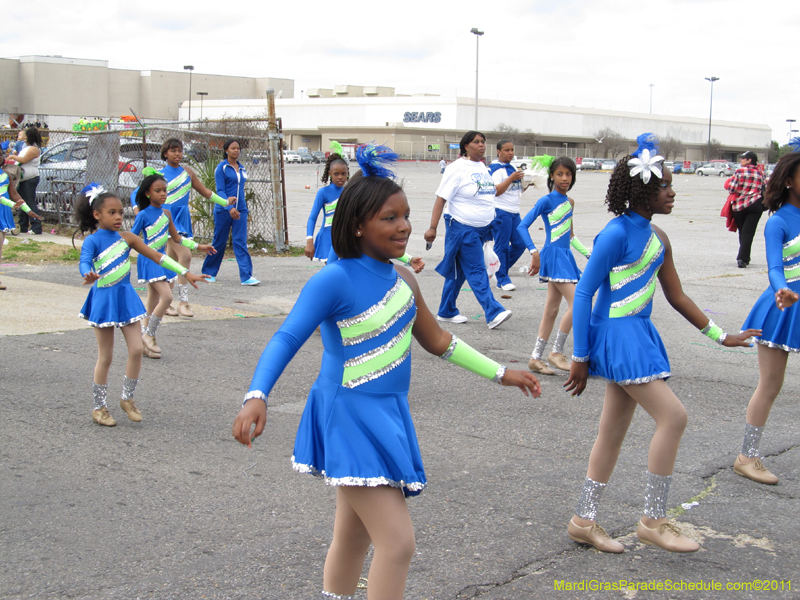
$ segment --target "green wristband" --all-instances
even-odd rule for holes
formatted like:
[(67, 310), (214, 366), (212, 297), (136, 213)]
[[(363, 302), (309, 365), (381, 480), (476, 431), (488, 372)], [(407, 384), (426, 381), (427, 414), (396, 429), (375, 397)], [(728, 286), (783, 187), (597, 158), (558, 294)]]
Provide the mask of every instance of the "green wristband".
[(162, 257), (160, 260), (160, 265), (165, 268), (170, 270), (182, 276), (188, 272), (188, 269), (184, 267), (177, 262), (166, 255), (162, 255)]
[(718, 326), (713, 322), (710, 318), (707, 326), (701, 329), (701, 334), (702, 333), (714, 341), (721, 345), (722, 345), (728, 335)]
[(185, 238), (186, 237), (181, 237), (181, 245), (185, 247), (192, 249), (190, 250), (195, 250), (198, 246), (198, 244), (193, 240)]
[(570, 245), (578, 251), (583, 255), (588, 258), (590, 254), (590, 252), (581, 242), (577, 237), (573, 236), (570, 241)]
[(403, 263), (408, 264), (409, 264), (413, 257), (407, 253), (404, 254), (404, 255), (396, 259), (397, 260)]
[(228, 202), (215, 193), (213, 191), (211, 195), (209, 198), (209, 200), (220, 205), (220, 206), (227, 207), (228, 203)]
[(24, 202), (23, 203), (20, 207), (25, 213), (29, 213), (31, 210), (28, 204)]
[(450, 345), (445, 353), (440, 357), (450, 362), (497, 383), (501, 383), (502, 378), (506, 371), (505, 367), (485, 356), (471, 347), (463, 341), (453, 335)]

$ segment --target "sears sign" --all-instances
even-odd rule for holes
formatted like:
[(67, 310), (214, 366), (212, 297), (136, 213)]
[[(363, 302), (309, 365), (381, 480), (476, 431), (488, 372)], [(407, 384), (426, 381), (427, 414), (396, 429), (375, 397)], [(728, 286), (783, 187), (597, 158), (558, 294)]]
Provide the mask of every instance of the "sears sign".
[(421, 122), (426, 123), (439, 123), (441, 120), (441, 112), (404, 112), (403, 123), (417, 123)]

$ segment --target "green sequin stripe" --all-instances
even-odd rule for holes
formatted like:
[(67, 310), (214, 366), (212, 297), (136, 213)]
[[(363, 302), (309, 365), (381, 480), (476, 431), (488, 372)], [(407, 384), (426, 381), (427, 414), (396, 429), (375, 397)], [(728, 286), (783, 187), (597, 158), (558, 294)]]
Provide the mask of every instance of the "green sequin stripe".
[(104, 276), (97, 280), (97, 287), (102, 288), (112, 286), (116, 284), (130, 272), (131, 265), (129, 259), (126, 260)]
[(163, 234), (156, 238), (150, 241), (151, 242), (147, 245), (153, 249), (158, 250), (162, 248), (166, 245), (168, 238), (168, 232), (164, 232)]
[(642, 311), (651, 300), (654, 294), (656, 284), (655, 279), (659, 270), (657, 268), (646, 285), (633, 294), (617, 302), (611, 304), (609, 315), (610, 318), (616, 318), (635, 315)]
[(569, 232), (571, 227), (572, 221), (571, 217), (564, 221), (556, 228), (551, 231), (551, 243), (559, 239), (565, 234)]
[(350, 318), (337, 322), (342, 338), (343, 345), (352, 345), (375, 336), (383, 330), (390, 324), (397, 321), (405, 306), (413, 296), (411, 289), (399, 276), (397, 281), (379, 302), (360, 314)]
[(550, 213), (547, 216), (549, 221), (552, 225), (559, 222), (571, 209), (570, 201), (565, 201)]
[(173, 203), (183, 197), (191, 186), (191, 181), (187, 173), (185, 171), (173, 179), (167, 186), (167, 190), (168, 196), (165, 204)]
[(0, 195), (6, 195), (8, 191), (9, 183), (9, 178), (7, 174), (0, 169)]
[(325, 212), (331, 212), (335, 211), (336, 208), (338, 203), (338, 199), (324, 205), (324, 208)]
[(649, 240), (641, 256), (636, 262), (625, 265), (621, 265), (613, 268), (609, 274), (610, 290), (618, 290), (628, 283), (642, 276), (652, 264), (661, 254), (663, 250), (663, 246), (655, 233), (651, 233)]
[(129, 247), (124, 239), (120, 239), (109, 247), (99, 255), (93, 264), (97, 274), (117, 259), (129, 249)]
[(346, 361), (343, 375), (342, 386), (352, 388), (379, 377), (396, 367), (409, 355), (412, 336), (411, 331), (414, 323), (413, 318), (400, 332), (385, 344), (371, 351)]
[(784, 267), (784, 275), (788, 283), (800, 280), (800, 264), (795, 264), (795, 265)]
[(148, 238), (152, 238), (158, 234), (167, 226), (169, 221), (166, 214), (162, 214), (157, 220), (157, 221), (150, 226), (145, 228), (145, 233)]
[(784, 261), (788, 261), (800, 255), (800, 235), (792, 240), (783, 244), (782, 254)]

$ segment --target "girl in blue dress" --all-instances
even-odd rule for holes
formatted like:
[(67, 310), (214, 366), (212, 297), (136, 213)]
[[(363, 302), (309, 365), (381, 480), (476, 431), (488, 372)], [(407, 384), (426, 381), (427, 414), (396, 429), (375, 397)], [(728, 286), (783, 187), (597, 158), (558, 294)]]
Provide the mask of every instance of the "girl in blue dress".
[[(574, 200), (566, 195), (575, 183), (577, 170), (574, 161), (567, 157), (560, 157), (550, 164), (547, 185), (551, 193), (539, 199), (534, 207), (522, 220), (517, 230), (532, 256), (528, 275), (539, 274), (540, 281), (547, 284), (547, 296), (536, 342), (528, 366), (534, 372), (551, 375), (556, 374), (542, 359), (546, 345), (553, 328), (562, 298), (566, 300), (568, 309), (561, 320), (553, 350), (548, 356), (549, 363), (564, 371), (569, 371), (569, 361), (563, 353), (564, 344), (572, 326), (572, 307), (576, 284), (580, 278), (581, 273), (572, 254), (571, 245), (588, 258), (590, 253), (574, 235), (572, 221)], [(546, 238), (540, 254), (537, 250), (528, 230), (540, 215), (544, 221)]]
[[(318, 191), (307, 223), (307, 238), (305, 254), (309, 259), (326, 262), (331, 251), (331, 226), (335, 209), (343, 188), (349, 176), (348, 164), (339, 153), (332, 153), (328, 158), (320, 181), (325, 185), (330, 178), (330, 183)], [(320, 211), (323, 212), (323, 223), (315, 240), (313, 234)]]
[(760, 458), (759, 443), (772, 406), (783, 385), (789, 352), (800, 353), (800, 308), (794, 304), (799, 300), (800, 284), (800, 152), (795, 151), (780, 158), (768, 183), (764, 205), (773, 213), (765, 227), (766, 252), (770, 285), (758, 299), (742, 327), (762, 329), (762, 334), (754, 340), (758, 343), (759, 382), (747, 408), (744, 441), (734, 464), (734, 472), (760, 483), (777, 484), (779, 479), (765, 467)]
[[(182, 164), (183, 156), (183, 144), (178, 138), (170, 138), (163, 143), (160, 157), (168, 163), (159, 171), (167, 180), (167, 196), (164, 205), (170, 212), (176, 230), (183, 239), (189, 240), (193, 239), (193, 233), (189, 199), (192, 189), (203, 198), (224, 208), (236, 202), (236, 197), (224, 199), (204, 185), (190, 167)], [(179, 300), (177, 311), (170, 306), (165, 314), (172, 316), (194, 317), (188, 301), (188, 285), (184, 277), (178, 275), (174, 290)], [(191, 264), (192, 248), (170, 238), (167, 242), (167, 255), (188, 269)]]
[(319, 476), (338, 490), (333, 539), (325, 562), (323, 598), (352, 599), (370, 543), (375, 547), (368, 579), (368, 598), (398, 600), (403, 597), (407, 573), (414, 550), (414, 532), (404, 497), (419, 494), (427, 482), (408, 405), (411, 335), (426, 350), (503, 385), (520, 387), (526, 395), (539, 396), (539, 383), (530, 372), (507, 370), (440, 328), (421, 296), (412, 272), (390, 261), (404, 254), (411, 230), (407, 197), (381, 162), (396, 155), (387, 149), (369, 145), (356, 151), (363, 175), (357, 173), (343, 189), (332, 225), (332, 244), (340, 259), (315, 274), (305, 286), (289, 316), (264, 350), (243, 405), (233, 424), (233, 437), (247, 446), (265, 430), (268, 395), (289, 361), (319, 325), (325, 347), (320, 372), (311, 389), (296, 438), (292, 462), (295, 470)]
[[(30, 216), (36, 219), (42, 219), (36, 212), (32, 211), (25, 201), (17, 192), (13, 183), (5, 172), (0, 169), (0, 263), (2, 258), (3, 245), (5, 241), (5, 235), (12, 232), (16, 226), (11, 208), (20, 208)], [(0, 283), (0, 290), (5, 290), (6, 286)]]
[(109, 412), (106, 403), (108, 376), (113, 354), (114, 328), (119, 327), (126, 340), (128, 355), (120, 405), (131, 421), (142, 421), (142, 415), (133, 399), (142, 363), (142, 340), (138, 322), (147, 316), (144, 306), (130, 282), (130, 249), (139, 252), (139, 259), (144, 256), (175, 272), (185, 276), (192, 285), (204, 278), (193, 274), (173, 260), (149, 247), (137, 236), (129, 232), (120, 232), (123, 218), (123, 207), (116, 195), (106, 192), (99, 184), (91, 183), (77, 197), (75, 212), (81, 231), (95, 231), (84, 240), (81, 250), (80, 271), (86, 285), (93, 285), (79, 315), (94, 327), (98, 348), (98, 359), (94, 372), (93, 398), (94, 396), (93, 420), (103, 426), (115, 426), (116, 422)]
[(665, 382), (671, 373), (666, 351), (650, 318), (657, 277), (668, 301), (680, 314), (707, 336), (726, 347), (748, 346), (746, 339), (761, 332), (752, 328), (735, 335), (727, 335), (707, 317), (683, 291), (674, 263), (670, 241), (663, 231), (650, 222), (655, 214), (671, 214), (675, 198), (671, 170), (663, 168), (663, 158), (657, 155), (653, 134), (643, 134), (638, 151), (619, 162), (610, 179), (606, 203), (615, 216), (595, 239), (591, 257), (576, 289), (574, 305), (574, 353), (566, 389), (577, 396), (584, 390), (589, 374), (607, 380), (598, 436), (592, 449), (583, 489), (576, 511), (568, 526), (569, 538), (607, 552), (623, 553), (623, 544), (611, 539), (596, 521), (599, 498), (611, 476), (637, 405), (641, 405), (656, 422), (656, 429), (650, 445), (643, 517), (636, 528), (639, 542), (676, 552), (694, 552), (700, 546), (681, 533), (680, 528), (667, 520), (667, 498), (678, 449), (687, 420), (686, 409)]
[[(145, 244), (160, 254), (164, 254), (169, 239), (190, 251), (198, 249), (211, 255), (217, 251), (209, 244), (198, 244), (194, 241), (179, 234), (171, 217), (171, 212), (162, 207), (168, 196), (167, 181), (163, 175), (154, 172), (145, 177), (136, 194), (136, 202), (139, 210), (131, 230), (132, 235), (143, 234)], [(161, 358), (161, 349), (155, 338), (160, 323), (173, 299), (170, 284), (178, 275), (146, 257), (138, 257), (137, 262), (138, 282), (147, 284), (148, 292), (146, 302), (148, 317), (144, 320), (143, 341), (143, 353), (146, 357), (157, 359)]]

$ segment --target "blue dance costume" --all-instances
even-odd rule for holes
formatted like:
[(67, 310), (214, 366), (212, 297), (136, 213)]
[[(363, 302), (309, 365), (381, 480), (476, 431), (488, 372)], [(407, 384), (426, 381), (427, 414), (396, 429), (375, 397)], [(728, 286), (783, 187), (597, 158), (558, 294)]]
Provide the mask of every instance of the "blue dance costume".
[(800, 292), (800, 209), (790, 204), (784, 204), (768, 220), (764, 230), (770, 287), (766, 289), (753, 306), (742, 328), (744, 330), (751, 328), (762, 330), (762, 336), (753, 338), (757, 343), (773, 348), (778, 348), (788, 352), (800, 352), (800, 322), (798, 322), (798, 312), (800, 303), (796, 303), (782, 311), (776, 306), (775, 293), (782, 289), (788, 289), (794, 292)]
[[(143, 230), (144, 234), (144, 242), (155, 251), (164, 254), (169, 236), (169, 218), (161, 207), (156, 207), (152, 204), (138, 213), (131, 231), (135, 235), (139, 235)], [(176, 273), (165, 268), (140, 254), (137, 259), (138, 282), (171, 281), (177, 277)]]
[(318, 191), (307, 223), (307, 237), (313, 236), (317, 221), (320, 211), (324, 214), (322, 226), (314, 241), (314, 260), (318, 260), (322, 261), (327, 260), (332, 248), (331, 237), (331, 226), (335, 209), (342, 192), (343, 188), (331, 183)]
[(0, 204), (0, 232), (9, 233), (14, 230), (16, 226), (11, 208), (5, 203), (8, 202), (14, 204), (10, 199), (8, 191), (9, 184), (9, 178), (7, 174), (0, 169), (0, 199), (4, 200)]
[(181, 166), (175, 167), (166, 164), (159, 172), (167, 179), (167, 198), (162, 206), (170, 211), (174, 225), (178, 233), (187, 238), (193, 238), (191, 215), (189, 205), (189, 198), (192, 187), (190, 175)]
[(323, 477), (329, 485), (373, 486), (387, 485), (402, 489), (406, 496), (418, 495), (427, 483), (408, 404), (411, 331), (416, 315), (415, 299), (411, 289), (391, 265), (363, 255), (359, 258), (339, 260), (316, 273), (304, 287), (292, 311), (266, 347), (258, 363), (246, 399), (266, 399), (283, 370), (302, 345), (320, 324), (324, 350), (319, 376), (312, 387), (300, 422), (292, 459), (294, 470)]
[[(573, 307), (574, 361), (583, 362), (589, 361), (589, 374), (622, 385), (641, 384), (660, 379), (667, 379), (671, 374), (667, 354), (660, 337), (650, 318), (658, 271), (664, 260), (664, 246), (647, 219), (635, 213), (625, 213), (609, 222), (595, 239), (591, 258), (576, 289)], [(592, 298), (599, 288), (599, 294), (592, 310)]]
[(580, 280), (581, 274), (570, 248), (572, 219), (573, 211), (568, 197), (554, 190), (538, 200), (534, 208), (530, 210), (522, 220), (517, 230), (528, 248), (532, 253), (536, 249), (528, 230), (538, 216), (542, 216), (545, 227), (546, 238), (545, 243), (540, 252), (540, 267), (539, 276), (540, 282), (571, 283), (576, 283)]
[(147, 317), (145, 307), (130, 282), (130, 248), (118, 232), (100, 229), (85, 239), (81, 249), (80, 272), (83, 277), (94, 270), (100, 277), (91, 288), (79, 316), (85, 319), (94, 327), (122, 327), (143, 319)]

